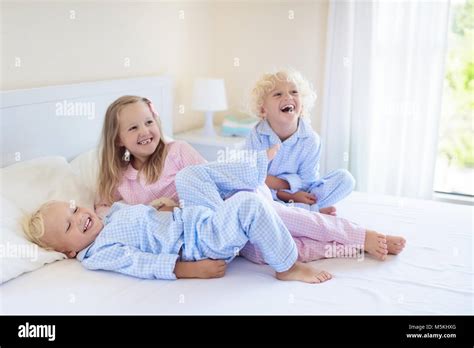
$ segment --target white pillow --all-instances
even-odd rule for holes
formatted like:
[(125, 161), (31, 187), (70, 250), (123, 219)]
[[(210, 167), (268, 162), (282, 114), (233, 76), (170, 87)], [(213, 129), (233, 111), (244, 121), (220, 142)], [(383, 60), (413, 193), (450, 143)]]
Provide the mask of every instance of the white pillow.
[[(1, 186), (1, 213), (0, 226), (1, 230), (0, 249), (5, 251), (12, 250), (12, 245), (19, 250), (23, 248), (29, 251), (35, 245), (27, 240), (21, 228), (21, 219), (24, 213), (33, 213), (43, 203), (51, 199), (69, 201), (74, 200), (76, 205), (93, 208), (94, 192), (82, 183), (82, 179), (75, 175), (71, 167), (63, 157), (44, 157), (29, 161), (21, 162), (0, 170)], [(25, 257), (1, 257), (0, 281), (4, 282), (21, 274), (38, 268), (46, 263), (64, 258), (64, 254), (38, 249), (38, 256), (36, 260), (29, 255)]]
[(0, 257), (1, 261), (0, 272), (0, 284), (18, 276), (26, 272), (32, 271), (39, 268), (45, 264), (66, 258), (64, 254), (52, 251), (47, 251), (28, 241), (22, 231), (21, 224), (21, 220), (24, 214), (21, 209), (17, 207), (8, 200), (0, 196), (0, 208), (2, 213), (0, 221), (1, 234), (0, 235)]
[(97, 149), (92, 149), (78, 156), (70, 162), (71, 168), (75, 174), (79, 177), (82, 184), (89, 188), (92, 192), (96, 192), (97, 188), (97, 183), (99, 168), (99, 155)]
[(67, 201), (75, 200), (76, 204), (93, 208), (94, 192), (83, 184), (81, 179), (75, 175), (69, 163), (63, 157), (55, 156), (53, 157), (44, 157), (18, 163), (2, 169), (1, 168), (0, 175), (2, 182), (2, 190), (1, 194), (15, 205), (29, 212), (33, 212), (44, 202), (51, 199)]

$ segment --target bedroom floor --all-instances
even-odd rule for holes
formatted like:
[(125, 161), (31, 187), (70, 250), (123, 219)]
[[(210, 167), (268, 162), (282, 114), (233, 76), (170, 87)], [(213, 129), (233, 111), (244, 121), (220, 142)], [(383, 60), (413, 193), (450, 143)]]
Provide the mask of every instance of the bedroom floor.
[(387, 234), (403, 235), (407, 240), (407, 247), (400, 256), (389, 256), (385, 262), (379, 262), (367, 256), (362, 261), (354, 259), (329, 259), (313, 262), (316, 267), (327, 270), (335, 277), (326, 283), (313, 285), (293, 282), (279, 282), (273, 276), (273, 271), (267, 266), (255, 265), (240, 257), (231, 263), (224, 278), (211, 280), (154, 281), (142, 280), (107, 272), (95, 272), (86, 270), (75, 260), (60, 261), (6, 283), (0, 287), (0, 309), (2, 314), (429, 314), (474, 314), (473, 265), (473, 207), (446, 203), (370, 195), (356, 192), (338, 205), (338, 215)]

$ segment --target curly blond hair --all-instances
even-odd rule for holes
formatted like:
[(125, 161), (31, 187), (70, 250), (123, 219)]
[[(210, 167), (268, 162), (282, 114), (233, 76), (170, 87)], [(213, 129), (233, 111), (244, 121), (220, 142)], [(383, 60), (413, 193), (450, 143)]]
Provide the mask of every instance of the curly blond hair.
[(32, 242), (45, 249), (49, 250), (53, 250), (53, 248), (45, 243), (42, 239), (45, 233), (44, 224), (43, 211), (56, 201), (48, 201), (40, 206), (37, 211), (30, 215), (23, 216), (22, 224), (23, 230), (27, 238)]
[(274, 89), (277, 82), (284, 81), (294, 83), (300, 96), (302, 108), (300, 116), (305, 116), (312, 108), (317, 98), (317, 95), (309, 81), (303, 77), (301, 73), (292, 68), (285, 68), (272, 73), (264, 73), (255, 84), (251, 92), (249, 110), (253, 116), (262, 117), (260, 114), (266, 95)]

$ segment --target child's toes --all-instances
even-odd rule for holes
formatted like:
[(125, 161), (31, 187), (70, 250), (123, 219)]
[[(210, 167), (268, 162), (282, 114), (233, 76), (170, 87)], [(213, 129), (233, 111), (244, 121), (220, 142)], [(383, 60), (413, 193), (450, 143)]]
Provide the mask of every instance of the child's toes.
[(376, 258), (377, 258), (381, 260), (385, 260), (386, 258), (386, 256), (388, 252), (386, 249), (381, 248), (376, 251), (376, 256), (375, 254)]
[(315, 277), (318, 279), (318, 282), (323, 282), (327, 280), (328, 280), (327, 276), (322, 272), (320, 273)]
[(328, 272), (323, 271), (320, 275), (322, 276), (322, 279), (327, 280), (331, 279), (330, 278), (330, 274)]
[(398, 254), (404, 249), (406, 241), (403, 237), (391, 236), (387, 236), (388, 246), (388, 250), (390, 254)]
[(399, 254), (404, 248), (404, 246), (402, 245), (391, 245), (389, 248), (389, 253), (394, 254)]
[(398, 254), (404, 249), (400, 247), (399, 247), (397, 249), (396, 247), (394, 254)]
[(319, 275), (317, 275), (314, 280), (314, 281), (311, 282), (314, 283), (322, 283), (320, 282), (324, 281), (319, 278)]

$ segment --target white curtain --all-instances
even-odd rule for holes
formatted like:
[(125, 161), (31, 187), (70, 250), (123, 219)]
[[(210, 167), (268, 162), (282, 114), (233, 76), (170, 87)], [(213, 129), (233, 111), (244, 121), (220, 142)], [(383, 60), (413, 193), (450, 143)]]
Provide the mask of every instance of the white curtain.
[(356, 190), (409, 197), (432, 198), (444, 69), (449, 12), (449, 1), (419, 1), (330, 1), (322, 127), (323, 151), (321, 166), (323, 173), (338, 168), (347, 168), (357, 180)]

